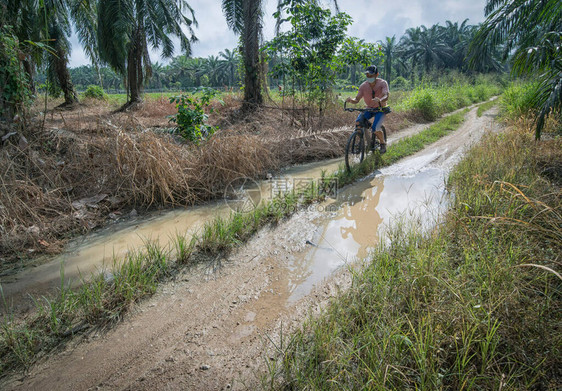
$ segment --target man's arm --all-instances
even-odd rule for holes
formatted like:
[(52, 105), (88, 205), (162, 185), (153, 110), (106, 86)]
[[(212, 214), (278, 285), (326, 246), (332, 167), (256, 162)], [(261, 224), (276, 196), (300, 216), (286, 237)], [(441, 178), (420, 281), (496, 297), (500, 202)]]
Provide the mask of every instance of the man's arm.
[(356, 98), (354, 99), (350, 97), (349, 96), (346, 100), (346, 102), (352, 102), (350, 103), (355, 104), (359, 103), (363, 96), (363, 94), (360, 87), (358, 92)]

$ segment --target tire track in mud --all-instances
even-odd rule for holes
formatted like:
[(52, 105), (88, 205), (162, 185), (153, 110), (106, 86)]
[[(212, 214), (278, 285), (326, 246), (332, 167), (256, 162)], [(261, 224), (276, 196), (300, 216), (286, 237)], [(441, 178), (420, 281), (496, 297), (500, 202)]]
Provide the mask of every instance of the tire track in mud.
[[(186, 390), (256, 389), (269, 356), (262, 353), (274, 349), (269, 339), (278, 341), (280, 334), (299, 326), (305, 317), (327, 304), (330, 298), (350, 282), (349, 273), (344, 264), (334, 269), (328, 279), (314, 284), (303, 296), (289, 303), (291, 295), (303, 280), (295, 271), (307, 263), (302, 261), (312, 249), (306, 242), (318, 243), (318, 230), (338, 217), (336, 212), (327, 213), (309, 209), (298, 212), (279, 226), (264, 228), (245, 245), (219, 264), (200, 266), (181, 275), (175, 281), (165, 285), (150, 299), (138, 305), (123, 321), (107, 332), (92, 333), (82, 340), (74, 341), (63, 351), (38, 364), (25, 377), (6, 383), (6, 389), (23, 390)], [(463, 150), (476, 141), (487, 131), (492, 131), (493, 113), (478, 118), (473, 108), (461, 128), (416, 154), (380, 171), (375, 177), (350, 186), (363, 186), (369, 192), (368, 180), (376, 180), (376, 176), (405, 177), (430, 168), (447, 169), (460, 159)], [(367, 213), (363, 207), (368, 197), (363, 195), (354, 201), (359, 212)], [(395, 142), (400, 133), (396, 133), (390, 142)]]

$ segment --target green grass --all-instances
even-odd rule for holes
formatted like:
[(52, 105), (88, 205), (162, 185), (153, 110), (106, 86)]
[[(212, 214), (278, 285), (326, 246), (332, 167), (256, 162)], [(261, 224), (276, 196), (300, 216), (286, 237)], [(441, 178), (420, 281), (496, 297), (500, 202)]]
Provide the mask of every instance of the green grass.
[(450, 211), (442, 223), (431, 232), (423, 233), (399, 223), (387, 233), (388, 245), (378, 247), (363, 270), (354, 270), (351, 288), (334, 299), (319, 316), (309, 318), (300, 330), (284, 339), (278, 347), (278, 361), (268, 360), (269, 375), (264, 380), (264, 388), (284, 390), (358, 390), (409, 389), (486, 390), (559, 389), (562, 385), (562, 336), (559, 327), (562, 322), (562, 279), (555, 273), (560, 271), (559, 255), (562, 251), (562, 202), (558, 186), (544, 179), (535, 158), (540, 147), (529, 147), (531, 135), (515, 132), (508, 134), (490, 135), (458, 165), (451, 176), (448, 185), (455, 196)]
[(530, 117), (530, 113), (535, 109), (533, 101), (535, 100), (535, 95), (539, 87), (539, 83), (534, 82), (516, 81), (507, 87), (500, 101), (500, 112), (502, 116), (509, 118)]
[(457, 83), (453, 85), (435, 87), (431, 86), (427, 87), (421, 86), (402, 97), (401, 101), (392, 104), (394, 109), (398, 111), (413, 111), (427, 121), (433, 121), (443, 114), (490, 98), (501, 93), (502, 89), (498, 85), (486, 83), (473, 84), (469, 83)]
[(131, 252), (121, 261), (115, 260), (112, 268), (104, 273), (93, 276), (89, 279), (83, 278), (82, 283), (78, 289), (71, 289), (69, 282), (65, 280), (63, 271), (61, 269), (61, 283), (56, 294), (35, 299), (36, 311), (24, 320), (16, 319), (6, 302), (3, 303), (5, 315), (0, 324), (0, 378), (12, 371), (28, 367), (34, 362), (39, 354), (49, 351), (76, 333), (88, 328), (104, 326), (120, 319), (123, 314), (134, 303), (154, 293), (159, 283), (173, 272), (169, 251), (161, 248), (158, 244), (147, 241), (143, 250)]
[(480, 117), (487, 111), (491, 109), (493, 107), (497, 105), (497, 101), (495, 100), (492, 100), (488, 101), (479, 105), (477, 111), (477, 116)]

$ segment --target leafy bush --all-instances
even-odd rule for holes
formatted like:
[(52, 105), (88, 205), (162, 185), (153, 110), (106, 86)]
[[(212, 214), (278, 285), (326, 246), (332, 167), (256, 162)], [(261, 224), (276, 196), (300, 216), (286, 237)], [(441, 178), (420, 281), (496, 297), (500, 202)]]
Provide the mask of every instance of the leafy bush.
[(85, 92), (84, 93), (84, 97), (89, 98), (101, 100), (105, 100), (107, 97), (102, 87), (97, 85), (89, 85)]
[[(217, 128), (205, 124), (208, 117), (204, 110), (209, 106), (211, 99), (217, 95), (217, 91), (210, 89), (203, 89), (203, 95), (199, 98), (192, 95), (184, 94), (170, 98), (170, 103), (175, 103), (178, 113), (170, 118), (170, 122), (178, 124), (171, 133), (179, 135), (183, 138), (197, 144), (202, 140), (209, 137), (215, 132)], [(212, 107), (208, 111), (213, 112)]]
[(408, 89), (410, 84), (408, 80), (401, 76), (399, 76), (392, 80), (390, 84), (392, 89)]
[(412, 99), (412, 109), (419, 111), (419, 113), (425, 120), (432, 121), (436, 119), (439, 115), (434, 97), (431, 91), (426, 89), (421, 90), (413, 94)]
[(506, 89), (501, 100), (501, 110), (504, 116), (515, 118), (528, 115), (534, 108), (533, 99), (536, 94), (539, 87), (539, 83), (523, 83), (519, 82), (513, 84)]

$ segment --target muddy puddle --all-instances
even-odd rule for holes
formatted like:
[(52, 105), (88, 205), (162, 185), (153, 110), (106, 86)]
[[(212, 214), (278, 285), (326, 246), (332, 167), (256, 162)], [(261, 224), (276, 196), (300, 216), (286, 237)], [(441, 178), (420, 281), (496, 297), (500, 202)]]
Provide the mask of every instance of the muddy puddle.
[(385, 175), (380, 172), (350, 187), (346, 188), (337, 195), (337, 199), (321, 205), (325, 211), (332, 211), (320, 218), (316, 229), (308, 243), (309, 249), (303, 253), (288, 259), (287, 266), (289, 273), (288, 304), (294, 302), (308, 294), (315, 285), (331, 275), (336, 270), (368, 257), (369, 253), (382, 237), (384, 243), (384, 230), (397, 223), (407, 224), (426, 229), (434, 225), (443, 211), (447, 208), (447, 192), (445, 188), (445, 179), (443, 170), (436, 168), (426, 168), (419, 171), (394, 175)]

